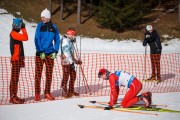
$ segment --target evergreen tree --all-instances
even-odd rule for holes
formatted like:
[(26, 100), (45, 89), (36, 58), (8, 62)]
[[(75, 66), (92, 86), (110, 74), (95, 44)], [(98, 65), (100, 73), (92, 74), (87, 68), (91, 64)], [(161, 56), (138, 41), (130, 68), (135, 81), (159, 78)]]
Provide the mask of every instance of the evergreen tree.
[(101, 26), (108, 28), (110, 28), (117, 31), (123, 30), (126, 28), (130, 28), (136, 25), (140, 22), (142, 17), (143, 17), (145, 9), (147, 9), (149, 5), (148, 3), (144, 3), (144, 1), (142, 0), (100, 0), (99, 5), (100, 6), (96, 6), (95, 11), (96, 9), (95, 14), (97, 21), (98, 22), (99, 22)]

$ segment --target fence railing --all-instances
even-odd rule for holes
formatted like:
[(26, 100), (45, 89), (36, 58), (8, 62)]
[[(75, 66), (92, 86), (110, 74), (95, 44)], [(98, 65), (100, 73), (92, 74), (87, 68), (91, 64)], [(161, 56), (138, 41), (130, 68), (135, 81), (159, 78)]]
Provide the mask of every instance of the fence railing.
[[(116, 54), (110, 54), (88, 53), (81, 53), (81, 59), (83, 63), (81, 67), (83, 71), (81, 71), (80, 65), (76, 65), (76, 72), (75, 91), (81, 93), (79, 97), (100, 96), (105, 96), (109, 95), (110, 90), (110, 86), (108, 81), (104, 81), (97, 76), (99, 69), (103, 67), (107, 69), (112, 72), (119, 70), (123, 70), (128, 72), (136, 76), (140, 80), (145, 79), (151, 76), (151, 64), (150, 55), (147, 55), (145, 61), (145, 55), (137, 54), (122, 54), (124, 55)], [(162, 82), (158, 84), (154, 82), (142, 82), (143, 88), (141, 92), (148, 91), (155, 93), (176, 92), (180, 92), (180, 53), (176, 53), (174, 54), (161, 54), (161, 66), (160, 64), (161, 77)], [(25, 98), (26, 103), (32, 103), (36, 101), (34, 101), (35, 91), (35, 57), (25, 57), (25, 67), (21, 69), (19, 77), (18, 88), (18, 96), (21, 98)], [(0, 105), (4, 105), (9, 104), (10, 94), (11, 66), (10, 57), (0, 57)], [(63, 99), (62, 94), (61, 84), (63, 75), (60, 56), (56, 56), (58, 57), (54, 61), (53, 73), (52, 80), (51, 89), (51, 93), (55, 98), (57, 100)], [(41, 97), (40, 101), (47, 101), (44, 98), (44, 93), (46, 80), (45, 73), (47, 72), (44, 64), (44, 68), (42, 73), (41, 84)], [(128, 88), (120, 87), (120, 94), (125, 94)]]

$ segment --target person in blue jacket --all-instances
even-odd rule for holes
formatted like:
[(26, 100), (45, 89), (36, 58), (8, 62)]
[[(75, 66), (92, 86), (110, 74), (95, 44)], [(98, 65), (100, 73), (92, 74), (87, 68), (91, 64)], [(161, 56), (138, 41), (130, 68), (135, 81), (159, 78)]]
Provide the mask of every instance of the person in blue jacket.
[(35, 67), (35, 101), (39, 101), (40, 100), (40, 96), (41, 90), (40, 86), (43, 68), (44, 62), (46, 66), (46, 72), (45, 70), (46, 77), (45, 92), (44, 90), (45, 95), (45, 99), (46, 98), (50, 100), (54, 100), (55, 98), (50, 94), (50, 90), (52, 81), (53, 68), (54, 64), (54, 60), (56, 57), (59, 50), (60, 42), (60, 37), (58, 29), (54, 23), (50, 20), (51, 16), (51, 14), (49, 10), (45, 9), (46, 10), (43, 10), (41, 14), (41, 18), (42, 22), (38, 23), (37, 28), (36, 26), (35, 39), (36, 52)]
[(151, 65), (152, 73), (151, 77), (146, 80), (155, 80), (159, 82), (161, 81), (160, 66), (160, 62), (162, 47), (159, 35), (157, 31), (153, 29), (152, 25), (147, 25), (146, 28), (145, 37), (143, 42), (143, 46), (146, 46), (148, 44), (150, 47), (150, 51)]

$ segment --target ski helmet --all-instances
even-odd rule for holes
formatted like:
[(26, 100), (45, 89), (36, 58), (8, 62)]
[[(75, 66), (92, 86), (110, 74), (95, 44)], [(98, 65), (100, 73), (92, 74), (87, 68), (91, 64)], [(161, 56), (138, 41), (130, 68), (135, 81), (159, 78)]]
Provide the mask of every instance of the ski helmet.
[(147, 31), (152, 31), (153, 29), (152, 25), (147, 25), (146, 28)]

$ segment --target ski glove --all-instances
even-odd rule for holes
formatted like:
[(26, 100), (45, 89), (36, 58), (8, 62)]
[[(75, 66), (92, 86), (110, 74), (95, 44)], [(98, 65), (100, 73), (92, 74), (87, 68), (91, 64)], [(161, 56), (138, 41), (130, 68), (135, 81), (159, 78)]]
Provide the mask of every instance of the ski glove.
[(70, 68), (71, 70), (75, 70), (75, 67), (73, 62), (71, 65), (70, 63)]
[(22, 61), (20, 62), (20, 66), (24, 68), (25, 67), (25, 63), (26, 62)]
[(56, 59), (57, 53), (55, 53), (55, 52), (51, 54), (50, 57), (52, 59)]
[(76, 37), (72, 38), (71, 42), (74, 43), (76, 42)]
[(114, 107), (108, 106), (110, 107), (105, 107), (104, 110), (110, 110)]
[(25, 23), (23, 22), (22, 21), (21, 28), (25, 28)]
[(81, 66), (82, 62), (81, 60), (75, 60), (76, 65), (77, 64), (80, 64)]
[(40, 57), (43, 61), (45, 58), (45, 53), (43, 52), (40, 53)]

